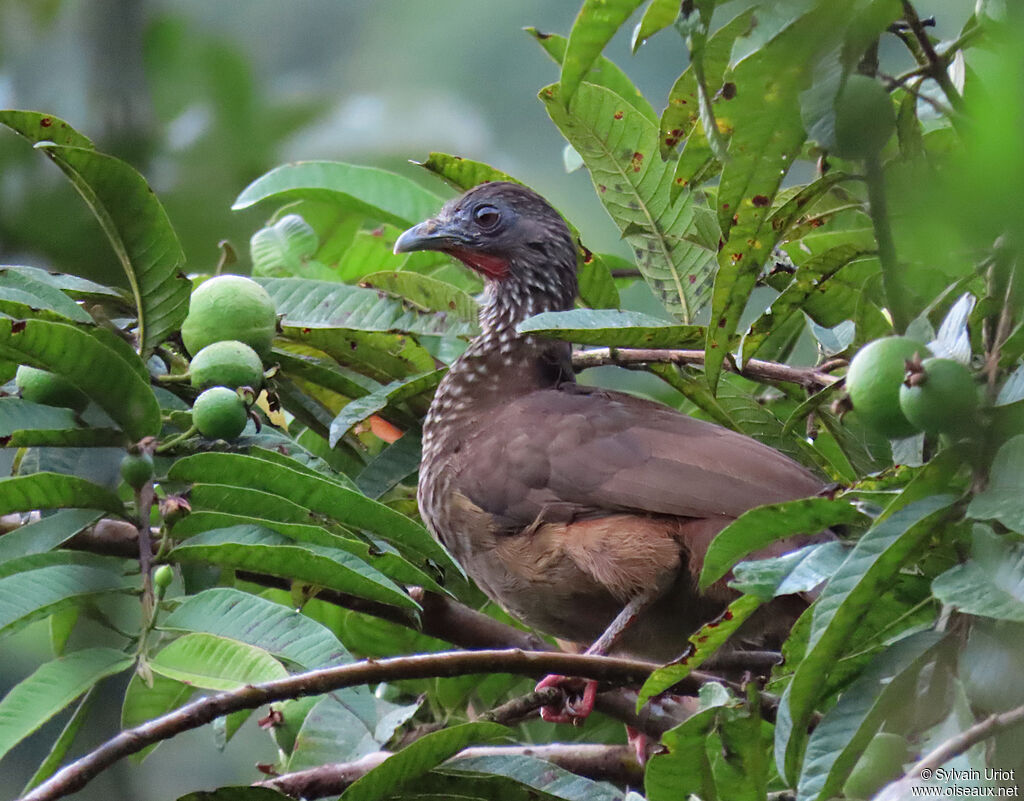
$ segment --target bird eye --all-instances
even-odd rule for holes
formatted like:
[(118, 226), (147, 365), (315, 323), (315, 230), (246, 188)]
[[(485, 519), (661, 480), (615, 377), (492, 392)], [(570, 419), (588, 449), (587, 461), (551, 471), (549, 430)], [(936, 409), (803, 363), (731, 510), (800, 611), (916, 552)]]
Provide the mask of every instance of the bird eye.
[(493, 229), (498, 223), (500, 219), (500, 213), (496, 207), (489, 205), (483, 205), (474, 210), (474, 219), (479, 226), (484, 229)]

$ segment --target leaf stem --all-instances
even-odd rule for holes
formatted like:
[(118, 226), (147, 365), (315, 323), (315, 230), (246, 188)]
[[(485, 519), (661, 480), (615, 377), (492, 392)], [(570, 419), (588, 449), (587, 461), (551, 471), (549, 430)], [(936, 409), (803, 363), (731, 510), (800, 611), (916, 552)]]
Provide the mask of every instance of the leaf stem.
[(909, 297), (901, 275), (890, 224), (885, 193), (884, 176), (880, 157), (875, 154), (865, 159), (865, 180), (868, 196), (870, 214), (878, 247), (878, 256), (881, 266), (883, 285), (886, 297), (886, 303), (892, 317), (894, 329), (900, 334), (904, 333), (911, 320)]
[(198, 433), (198, 429), (193, 424), (189, 429), (157, 446), (154, 452), (158, 454), (165, 453), (184, 441)]

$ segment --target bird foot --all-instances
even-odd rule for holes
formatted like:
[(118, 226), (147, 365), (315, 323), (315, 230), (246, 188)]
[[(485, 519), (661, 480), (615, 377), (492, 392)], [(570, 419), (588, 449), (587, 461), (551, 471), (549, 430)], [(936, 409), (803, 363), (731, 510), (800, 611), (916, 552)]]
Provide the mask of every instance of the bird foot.
[(637, 760), (641, 767), (644, 767), (648, 758), (648, 752), (651, 746), (651, 740), (646, 734), (639, 730), (627, 725), (626, 728), (628, 744), (632, 747), (635, 753)]
[[(552, 674), (544, 678), (536, 685), (535, 690), (540, 690), (549, 687), (557, 687), (566, 692), (566, 700), (562, 706), (548, 705), (541, 707), (540, 716), (544, 721), (554, 723), (566, 723), (578, 725), (590, 715), (593, 710), (597, 689), (597, 682), (593, 680), (581, 680), (570, 677)], [(579, 702), (574, 704), (571, 699), (579, 695)], [(579, 689), (582, 681), (582, 694)]]

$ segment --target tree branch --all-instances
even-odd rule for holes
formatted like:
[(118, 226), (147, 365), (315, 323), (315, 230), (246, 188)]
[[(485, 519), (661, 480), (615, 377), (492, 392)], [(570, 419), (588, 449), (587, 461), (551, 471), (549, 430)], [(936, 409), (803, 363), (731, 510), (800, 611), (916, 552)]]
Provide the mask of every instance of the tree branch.
[(963, 753), (976, 744), (995, 734), (1001, 729), (1007, 728), (1024, 722), (1024, 705), (999, 714), (994, 714), (941, 744), (914, 765), (906, 775), (911, 778), (920, 776), (923, 770), (934, 770), (955, 757)]
[(616, 684), (641, 683), (656, 665), (633, 660), (556, 652), (530, 652), (513, 649), (447, 652), (365, 661), (303, 673), (198, 699), (165, 715), (120, 733), (62, 770), (23, 797), (20, 801), (51, 801), (77, 791), (112, 764), (153, 744), (206, 724), (231, 712), (255, 708), (271, 702), (321, 694), (346, 687), (407, 679), (437, 678), (484, 673), (509, 673), (537, 677), (552, 673), (578, 676)]
[(909, 0), (902, 0), (904, 18), (914, 35), (919, 48), (910, 48), (920, 65), (927, 68), (927, 74), (937, 82), (945, 95), (951, 106), (958, 114), (964, 112), (964, 104), (962, 96), (953, 84), (949, 76), (945, 59), (938, 55), (916, 10)]
[[(606, 365), (630, 366), (648, 363), (671, 363), (681, 365), (704, 365), (704, 350), (649, 349), (595, 348), (577, 352), (572, 357), (573, 365), (577, 370)], [(797, 384), (811, 390), (822, 389), (832, 385), (840, 379), (818, 369), (794, 367), (784, 364), (750, 358), (742, 369), (737, 369), (728, 359), (724, 364), (725, 369), (756, 381), (779, 381)]]
[[(444, 764), (456, 768), (460, 760), (482, 757), (530, 756), (548, 761), (573, 773), (598, 781), (608, 781), (621, 785), (639, 786), (644, 774), (631, 748), (624, 745), (602, 745), (574, 743), (531, 746), (472, 747), (465, 749)], [(341, 793), (351, 784), (391, 756), (390, 752), (381, 751), (369, 754), (353, 762), (330, 764), (254, 783), (253, 787), (266, 787), (296, 798), (313, 799)]]

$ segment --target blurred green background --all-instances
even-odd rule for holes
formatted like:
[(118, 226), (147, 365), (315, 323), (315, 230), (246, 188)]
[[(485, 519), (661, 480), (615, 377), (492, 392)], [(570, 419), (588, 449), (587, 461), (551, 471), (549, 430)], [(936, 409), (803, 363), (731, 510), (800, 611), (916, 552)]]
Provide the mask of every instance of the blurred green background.
[[(280, 162), (302, 159), (334, 159), (385, 166), (437, 185), (435, 180), (409, 162), (437, 149), (488, 162), (532, 184), (577, 224), (591, 249), (623, 252), (616, 232), (598, 203), (585, 170), (565, 175), (562, 139), (535, 97), (539, 88), (557, 79), (557, 69), (522, 27), (568, 33), (580, 0), (520, 0), (514, 3), (471, 0), (261, 0), (206, 2), (195, 0), (0, 0), (0, 107), (37, 109), (61, 116), (105, 151), (129, 160), (152, 182), (184, 244), (190, 272), (211, 271), (219, 256), (218, 241), (230, 240), (240, 257), (234, 271), (248, 272), (248, 239), (272, 210), (230, 211), (231, 202), (247, 184)], [(27, 263), (119, 284), (124, 279), (95, 221), (62, 174), (15, 135), (0, 131), (0, 264)], [(250, 722), (221, 755), (209, 727), (166, 742), (140, 769), (126, 762), (103, 774), (76, 799), (168, 799), (193, 788), (253, 780), (255, 763), (274, 761), (271, 740)], [(686, 61), (685, 44), (669, 30), (630, 56), (627, 25), (605, 54), (621, 64), (658, 109)], [(0, 696), (49, 656), (49, 637), (43, 621), (0, 643)], [(60, 718), (13, 752), (0, 775), (3, 797), (14, 797), (35, 769), (63, 724)], [(76, 745), (75, 754), (99, 743), (118, 728), (120, 688), (111, 687), (92, 713), (92, 724)], [(934, 0), (917, 4), (922, 15), (939, 14), (938, 35), (954, 36), (973, 6), (972, 0)], [(83, 623), (73, 636), (88, 639), (102, 629)], [(723, 14), (732, 17), (744, 3), (732, 2)]]

